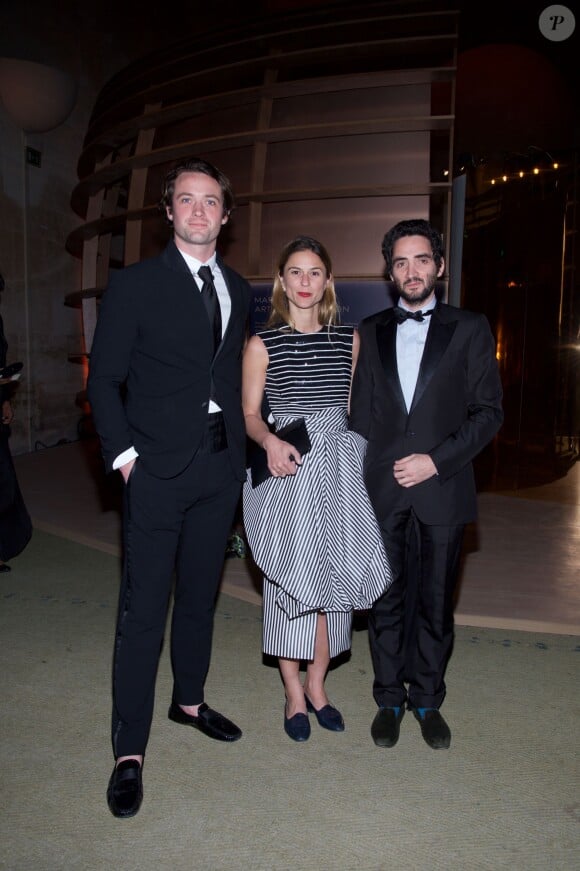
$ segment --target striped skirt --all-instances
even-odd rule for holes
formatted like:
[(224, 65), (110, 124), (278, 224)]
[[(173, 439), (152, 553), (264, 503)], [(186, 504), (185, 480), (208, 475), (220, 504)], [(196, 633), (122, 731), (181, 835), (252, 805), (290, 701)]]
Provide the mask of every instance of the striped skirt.
[(353, 610), (366, 610), (382, 595), (391, 583), (391, 573), (378, 525), (363, 482), (362, 468), (366, 443), (358, 434), (348, 431), (346, 412), (341, 408), (328, 408), (305, 417), (312, 447), (295, 475), (269, 479), (253, 490), (249, 471), (243, 494), (244, 526), (253, 558), (264, 574), (264, 613), (263, 652), (274, 656), (299, 659), (313, 659), (317, 613), (326, 613), (331, 657), (350, 648)]

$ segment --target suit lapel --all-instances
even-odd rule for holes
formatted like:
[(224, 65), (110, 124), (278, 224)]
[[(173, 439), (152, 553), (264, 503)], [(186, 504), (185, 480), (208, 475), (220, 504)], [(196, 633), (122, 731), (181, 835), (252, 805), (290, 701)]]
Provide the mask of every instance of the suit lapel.
[[(209, 349), (210, 335), (209, 324), (205, 307), (202, 300), (196, 280), (188, 264), (172, 238), (160, 256), (164, 266), (174, 273), (173, 286), (179, 293), (185, 307), (182, 311), (180, 316), (187, 318), (191, 317), (194, 323), (203, 335), (202, 341), (207, 341)], [(213, 338), (211, 344), (213, 349)], [(207, 324), (207, 328), (203, 327)]]
[(457, 320), (447, 323), (441, 319), (441, 310), (438, 305), (433, 314), (420, 366), (415, 390), (410, 410), (410, 414), (420, 400), (436, 370), (438, 365), (452, 338), (457, 325)]
[(222, 273), (227, 290), (230, 297), (230, 301), (231, 307), (229, 320), (223, 335), (222, 340), (216, 351), (216, 357), (229, 334), (232, 326), (236, 319), (237, 313), (238, 294), (235, 293), (232, 288), (234, 281), (231, 273), (218, 254), (217, 257), (217, 263)]
[[(230, 271), (218, 254), (216, 259), (222, 273), (226, 287), (230, 297), (231, 307), (229, 321), (221, 341), (216, 351), (215, 357), (219, 354), (220, 350), (230, 331), (231, 326), (235, 321), (237, 314), (237, 304), (239, 300), (238, 296), (232, 288), (235, 280)], [(191, 282), (196, 283), (188, 265), (172, 239), (168, 244), (161, 255), (163, 261), (167, 267), (185, 277)], [(199, 299), (200, 312), (206, 313), (200, 298)]]
[(165, 265), (170, 269), (182, 275), (186, 275), (190, 278), (194, 280), (188, 265), (175, 244), (176, 243), (171, 239), (162, 253), (161, 257)]

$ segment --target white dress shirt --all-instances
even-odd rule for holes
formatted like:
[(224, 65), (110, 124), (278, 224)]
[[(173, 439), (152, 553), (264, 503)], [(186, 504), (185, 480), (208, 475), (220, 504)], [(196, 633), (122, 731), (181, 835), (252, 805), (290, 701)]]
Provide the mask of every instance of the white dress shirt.
[[(398, 374), (407, 409), (408, 412), (412, 403), (425, 344), (431, 320), (431, 315), (422, 321), (409, 319), (397, 325), (396, 348)], [(433, 309), (437, 303), (433, 297), (421, 310), (425, 312)], [(410, 310), (401, 299), (398, 305), (405, 310)]]

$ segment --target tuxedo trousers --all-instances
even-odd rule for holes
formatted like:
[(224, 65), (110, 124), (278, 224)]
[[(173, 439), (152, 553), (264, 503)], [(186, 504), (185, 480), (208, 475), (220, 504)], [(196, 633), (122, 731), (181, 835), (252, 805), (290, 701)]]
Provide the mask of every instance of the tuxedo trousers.
[(173, 478), (162, 479), (152, 476), (137, 459), (125, 489), (124, 520), (124, 556), (113, 664), (113, 695), (112, 740), (115, 757), (145, 754), (153, 715), (156, 677), (166, 626), (171, 595), (173, 589), (173, 608), (171, 622), (171, 661), (173, 673), (173, 701), (183, 705), (195, 705), (204, 702), (204, 685), (210, 661), (215, 603), (223, 566), (227, 541), (242, 486), (235, 476), (226, 451), (205, 451), (201, 449), (185, 471)]
[(411, 507), (403, 507), (383, 520), (380, 525), (393, 576), (393, 583), (384, 595), (373, 605), (369, 617), (369, 639), (374, 671), (373, 695), (378, 706), (402, 706), (407, 700), (411, 706), (439, 708), (445, 696), (444, 674), (452, 651), (454, 632), (454, 595), (460, 567), (464, 526), (427, 525), (421, 522)]

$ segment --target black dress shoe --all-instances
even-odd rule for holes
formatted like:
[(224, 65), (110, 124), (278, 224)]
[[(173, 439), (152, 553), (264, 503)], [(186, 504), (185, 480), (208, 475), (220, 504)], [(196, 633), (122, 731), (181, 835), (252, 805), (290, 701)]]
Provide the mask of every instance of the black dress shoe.
[(0, 573), (4, 573), (9, 572), (11, 571), (11, 567), (5, 563), (0, 563)]
[(449, 748), (451, 740), (451, 733), (447, 724), (438, 709), (428, 708), (421, 711), (415, 708), (411, 707), (412, 712), (420, 724), (422, 735), (426, 743), (433, 749)]
[(199, 706), (197, 716), (187, 714), (177, 703), (172, 702), (168, 712), (168, 717), (176, 723), (193, 726), (212, 738), (218, 740), (231, 742), (240, 739), (243, 733), (234, 723), (204, 703)]
[(371, 726), (371, 735), (374, 741), (377, 746), (390, 748), (396, 744), (399, 738), (400, 732), (400, 725), (406, 709), (401, 705), (398, 711), (395, 707), (381, 707), (377, 713)]
[(287, 735), (293, 740), (299, 742), (307, 741), (311, 733), (310, 723), (307, 714), (299, 713), (290, 718), (286, 718), (286, 706), (284, 712), (284, 729)]
[(342, 715), (336, 708), (329, 704), (325, 705), (320, 709), (316, 710), (306, 695), (305, 695), (307, 710), (315, 714), (317, 720), (320, 726), (331, 731), (340, 732), (344, 731), (345, 727)]
[(112, 814), (117, 817), (130, 817), (135, 815), (139, 810), (143, 799), (142, 768), (137, 760), (129, 759), (118, 764), (113, 771), (107, 788), (107, 801)]

